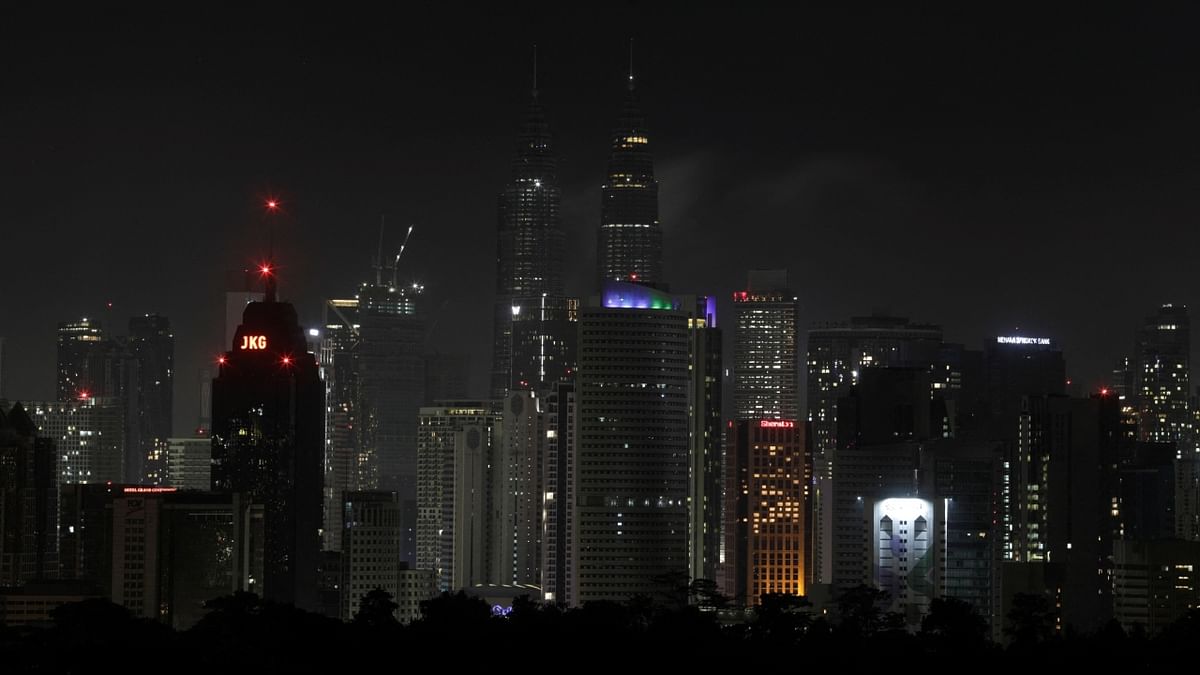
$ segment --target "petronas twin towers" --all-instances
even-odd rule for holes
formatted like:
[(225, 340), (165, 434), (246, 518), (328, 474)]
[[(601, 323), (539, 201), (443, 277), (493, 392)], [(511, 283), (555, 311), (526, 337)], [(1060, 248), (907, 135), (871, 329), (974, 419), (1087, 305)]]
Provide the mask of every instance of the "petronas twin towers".
[[(564, 283), (565, 236), (560, 217), (561, 195), (550, 133), (535, 85), (524, 121), (520, 127), (510, 180), (498, 198), (497, 298), (495, 307), (492, 394), (499, 399), (509, 390), (540, 390), (571, 378), (574, 367), (578, 299), (567, 296)], [(598, 231), (596, 286), (615, 280), (662, 288), (662, 233), (658, 218), (658, 190), (645, 120), (636, 101), (633, 76), (631, 72), (626, 100), (612, 135)]]

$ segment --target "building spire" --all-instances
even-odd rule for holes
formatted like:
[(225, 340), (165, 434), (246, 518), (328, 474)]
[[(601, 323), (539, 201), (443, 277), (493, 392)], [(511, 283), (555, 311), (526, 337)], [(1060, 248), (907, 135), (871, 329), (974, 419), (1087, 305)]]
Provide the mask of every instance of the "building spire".
[(532, 95), (535, 100), (538, 96), (537, 75), (538, 74), (537, 67), (537, 45), (533, 44), (533, 61), (532, 84)]
[(635, 89), (634, 66), (634, 62), (633, 58), (634, 54), (634, 42), (633, 38), (630, 38), (629, 45), (629, 64), (628, 87), (631, 92)]

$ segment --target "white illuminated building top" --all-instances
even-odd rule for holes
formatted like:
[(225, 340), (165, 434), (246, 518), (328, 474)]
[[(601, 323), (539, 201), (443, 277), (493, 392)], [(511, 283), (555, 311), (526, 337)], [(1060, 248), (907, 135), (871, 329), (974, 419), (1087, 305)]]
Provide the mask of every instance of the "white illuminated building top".
[(1028, 345), (1051, 345), (1051, 339), (1043, 337), (1004, 336), (998, 336), (995, 341), (999, 344)]

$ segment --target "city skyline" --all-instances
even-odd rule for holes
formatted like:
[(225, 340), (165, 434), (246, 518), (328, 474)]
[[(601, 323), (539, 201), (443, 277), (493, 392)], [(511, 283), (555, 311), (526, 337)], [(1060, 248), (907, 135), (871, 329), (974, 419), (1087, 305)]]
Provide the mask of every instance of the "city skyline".
[[(1123, 15), (1093, 14), (1077, 29), (1071, 16), (1045, 16), (1037, 27), (997, 18), (981, 41), (982, 20), (883, 13), (859, 18), (821, 11), (774, 23), (762, 12), (728, 18), (709, 10), (684, 16), (653, 9), (636, 31), (610, 18), (576, 41), (552, 30), (563, 15), (528, 23), (497, 16), (509, 32), (463, 28), (478, 39), (459, 53), (445, 53), (443, 27), (400, 46), (372, 28), (351, 49), (339, 23), (317, 28), (314, 15), (254, 15), (210, 43), (206, 19), (171, 32), (169, 16), (139, 17), (113, 41), (72, 18), (55, 28), (97, 48), (90, 62), (52, 54), (35, 61), (17, 48), (46, 37), (40, 21), (5, 42), (9, 70), (0, 80), (18, 104), (1, 111), (0, 212), (14, 250), (43, 251), (63, 240), (50, 275), (40, 255), (19, 256), (9, 268), (20, 292), (0, 312), (5, 344), (4, 394), (11, 399), (52, 400), (54, 326), (87, 315), (120, 327), (131, 316), (154, 312), (170, 318), (176, 337), (175, 433), (195, 424), (201, 370), (221, 351), (221, 279), (225, 270), (251, 266), (269, 248), (259, 204), (272, 195), (287, 211), (275, 237), (283, 297), (297, 304), (303, 325), (318, 325), (322, 298), (356, 286), (369, 275), (381, 213), (389, 218), (388, 249), (395, 249), (408, 224), (418, 225), (404, 262), (443, 312), (435, 339), (486, 364), (492, 336), (471, 328), (491, 313), (495, 196), (509, 170), (514, 126), (528, 101), (532, 45), (538, 44), (540, 96), (559, 151), (568, 262), (567, 292), (586, 296), (593, 282), (594, 242), (609, 134), (625, 91), (629, 38), (634, 38), (639, 103), (653, 127), (666, 271), (674, 290), (715, 294), (726, 308), (749, 268), (789, 268), (801, 308), (801, 328), (880, 309), (944, 327), (946, 338), (978, 349), (988, 336), (1013, 332), (1053, 337), (1064, 349), (1069, 374), (1087, 391), (1109, 382), (1112, 361), (1130, 354), (1140, 319), (1163, 303), (1196, 304), (1184, 257), (1196, 235), (1177, 226), (1196, 216), (1185, 177), (1195, 133), (1184, 119), (1198, 97), (1180, 54), (1194, 49), (1172, 17), (1139, 17), (1153, 31), (1128, 37)], [(1119, 270), (1131, 263), (1145, 267), (1137, 284), (1121, 283)], [(472, 394), (486, 391), (486, 368), (472, 369)], [(44, 303), (34, 287), (58, 300)]]

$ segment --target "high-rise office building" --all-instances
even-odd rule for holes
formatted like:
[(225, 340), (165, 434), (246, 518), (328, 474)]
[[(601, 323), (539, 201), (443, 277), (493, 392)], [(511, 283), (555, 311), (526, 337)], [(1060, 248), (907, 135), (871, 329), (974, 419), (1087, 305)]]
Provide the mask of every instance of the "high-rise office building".
[(126, 422), (126, 410), (120, 401), (106, 398), (89, 398), (63, 402), (26, 402), (26, 409), (37, 428), (39, 436), (51, 439), (56, 447), (56, 470), (59, 483), (122, 483), (125, 442)]
[(1025, 397), (1017, 419), (1016, 447), (1009, 454), (1005, 560), (1023, 563), (1052, 563), (1064, 566), (1062, 609), (1063, 621), (1080, 629), (1096, 628), (1112, 611), (1109, 561), (1114, 533), (1119, 530), (1119, 513), (1113, 504), (1119, 504), (1117, 456), (1119, 441), (1119, 404), (1115, 397), (1099, 395), (1086, 399), (1057, 396)]
[(574, 368), (576, 300), (564, 297), (565, 234), (560, 221), (561, 193), (557, 179), (557, 161), (552, 148), (551, 137), (535, 84), (530, 103), (519, 133), (509, 181), (498, 197), (497, 271), (493, 334), (492, 397), (499, 401), (510, 389), (541, 390), (569, 377)]
[(606, 178), (602, 188), (601, 216), (597, 250), (598, 261), (597, 287), (602, 288), (605, 281), (633, 282), (665, 289), (663, 273), (663, 233), (659, 223), (658, 202), (658, 183), (655, 177), (647, 126), (634, 92), (634, 81), (632, 71), (629, 76), (628, 96), (612, 135)]
[(95, 381), (99, 379), (96, 373), (98, 369), (94, 355), (105, 338), (103, 330), (99, 322), (85, 317), (78, 321), (62, 322), (58, 324), (57, 358), (57, 400), (66, 401), (102, 395), (102, 392), (92, 392)]
[(127, 449), (125, 479), (137, 483), (145, 478), (144, 462), (154, 451), (157, 444), (165, 441), (172, 435), (174, 338), (167, 318), (156, 314), (146, 314), (139, 317), (131, 317), (129, 324), (129, 345), (133, 358), (138, 364), (136, 379), (132, 383), (132, 395), (137, 400), (134, 409), (139, 446)]
[(7, 410), (0, 408), (0, 586), (18, 586), (32, 580), (58, 578), (57, 487), (55, 472), (55, 445), (51, 439), (39, 436), (33, 421), (21, 404), (17, 403)]
[(1147, 318), (1138, 333), (1134, 377), (1138, 408), (1139, 439), (1144, 441), (1177, 443), (1181, 453), (1194, 451), (1188, 444), (1192, 441), (1192, 424), (1189, 405), (1191, 393), (1189, 382), (1190, 344), (1190, 323), (1186, 305), (1165, 304), (1154, 315)]
[[(932, 368), (938, 361), (942, 345), (942, 331), (939, 326), (914, 323), (905, 318), (880, 316), (851, 318), (847, 323), (825, 325), (809, 330), (807, 353), (807, 416), (810, 426), (812, 460), (810, 558), (810, 582), (820, 584), (839, 584), (834, 580), (833, 523), (835, 511), (832, 482), (839, 445), (838, 430), (839, 426), (838, 403), (858, 382), (862, 374), (871, 368), (892, 367)], [(855, 573), (854, 578), (859, 579), (863, 575)]]
[(351, 620), (358, 611), (363, 597), (372, 590), (383, 589), (397, 598), (399, 590), (398, 577), (401, 564), (399, 558), (401, 529), (399, 500), (394, 492), (371, 491), (348, 491), (343, 494), (343, 511), (344, 516), (342, 541), (341, 572), (342, 620)]
[(541, 581), (544, 601), (570, 606), (574, 604), (573, 581), (574, 567), (573, 563), (576, 454), (576, 401), (573, 384), (560, 383), (546, 395), (546, 445), (543, 451), (543, 463), (544, 513), (542, 537), (542, 564)]
[(799, 346), (799, 305), (797, 297), (788, 288), (786, 270), (751, 270), (746, 289), (733, 294), (735, 318), (734, 353), (734, 413), (736, 419), (769, 419), (802, 420), (799, 405), (800, 359)]
[(723, 520), (724, 464), (725, 454), (722, 409), (722, 333), (717, 325), (716, 300), (715, 296), (677, 295), (675, 299), (680, 311), (686, 311), (689, 331), (689, 369), (691, 376), (689, 387), (689, 490), (688, 499), (689, 521), (689, 578), (717, 581), (720, 572)]
[(987, 437), (1013, 442), (1018, 429), (1012, 422), (1022, 410), (1025, 397), (1066, 395), (1066, 367), (1062, 352), (1054, 339), (1047, 337), (1023, 336), (996, 336), (985, 345), (986, 395), (987, 408), (984, 421)]
[(111, 519), (111, 597), (114, 603), (124, 606), (136, 616), (157, 619), (179, 630), (190, 628), (206, 614), (204, 603), (231, 593), (236, 587), (240, 551), (236, 544), (240, 539), (237, 496), (197, 492), (180, 492), (168, 487), (125, 486), (113, 497), (107, 514)]
[(501, 432), (498, 442), (498, 455), (493, 462), (491, 476), (494, 508), (497, 512), (495, 554), (500, 568), (497, 583), (507, 584), (540, 585), (544, 502), (543, 475), (543, 454), (547, 446), (546, 432), (548, 411), (544, 409), (545, 399), (532, 392), (512, 391), (503, 402)]
[(417, 569), (430, 569), (436, 572), (440, 591), (449, 591), (484, 583), (493, 583), (498, 574), (498, 566), (492, 552), (492, 538), (494, 518), (490, 473), (502, 422), (494, 403), (485, 401), (450, 401), (438, 406), (421, 408), (419, 418), (418, 451)]
[(213, 384), (212, 483), (214, 491), (242, 493), (262, 507), (265, 556), (259, 594), (268, 599), (315, 610), (322, 493), (324, 413), (324, 392), (315, 357), (307, 351), (306, 340), (292, 304), (276, 300), (274, 276), (265, 273), (267, 288), (264, 301), (248, 304), (229, 351), (220, 358), (220, 371)]
[(773, 419), (731, 421), (727, 460), (724, 593), (740, 604), (756, 605), (765, 593), (805, 595), (805, 549), (804, 456), (803, 425), (794, 420)]
[(1169, 540), (1119, 541), (1113, 543), (1113, 615), (1126, 631), (1131, 631), (1139, 627), (1152, 636), (1200, 605), (1200, 542)]
[(933, 504), (930, 500), (913, 497), (891, 497), (876, 500), (872, 499), (866, 508), (870, 515), (870, 584), (887, 593), (890, 604), (889, 610), (901, 614), (909, 625), (918, 625), (936, 594), (934, 581), (936, 529), (938, 525)]
[(648, 287), (608, 283), (602, 295), (602, 306), (582, 310), (577, 397), (578, 413), (574, 564), (576, 601), (606, 600), (623, 601), (636, 594), (652, 595), (663, 589), (666, 577), (689, 574), (689, 413), (691, 381), (688, 311), (679, 309), (673, 298)]
[[(416, 435), (418, 410), (426, 399), (425, 339), (427, 327), (418, 302), (424, 287), (418, 284), (399, 285), (394, 269), (379, 264), (374, 283), (362, 283), (356, 298), (327, 301), (320, 360), (326, 376), (326, 407), (330, 412), (325, 431), (325, 489), (327, 504), (340, 503), (339, 493), (348, 490), (381, 490), (397, 492), (400, 501), (402, 529), (401, 560), (411, 563), (415, 561), (416, 479)], [(337, 551), (340, 515), (326, 507), (326, 547)], [(393, 272), (390, 282), (382, 274), (389, 268)]]

